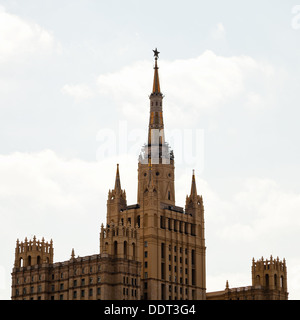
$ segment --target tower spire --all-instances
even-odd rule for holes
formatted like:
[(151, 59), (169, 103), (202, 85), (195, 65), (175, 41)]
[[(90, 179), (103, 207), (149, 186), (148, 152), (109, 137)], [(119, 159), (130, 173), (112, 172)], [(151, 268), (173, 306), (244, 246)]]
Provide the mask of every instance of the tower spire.
[(115, 192), (119, 192), (117, 191), (121, 192), (121, 184), (120, 179), (119, 168), (119, 164), (117, 164), (117, 168), (115, 182), (115, 189), (114, 187)]
[(193, 200), (196, 196), (197, 198), (197, 190), (196, 185), (195, 174), (195, 170), (193, 170), (192, 180), (191, 189), (191, 193), (190, 195)]

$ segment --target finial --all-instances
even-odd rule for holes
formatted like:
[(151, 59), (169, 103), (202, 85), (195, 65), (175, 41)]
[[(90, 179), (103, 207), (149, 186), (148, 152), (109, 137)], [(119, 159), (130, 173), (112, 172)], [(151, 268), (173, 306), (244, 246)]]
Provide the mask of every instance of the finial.
[(76, 258), (75, 257), (74, 247), (73, 249), (72, 247), (71, 258), (72, 259)]
[(157, 48), (155, 50), (151, 50), (154, 52), (155, 61), (156, 60), (160, 57), (158, 56), (160, 52), (158, 52)]
[(229, 289), (229, 283), (227, 279), (226, 282), (226, 289)]

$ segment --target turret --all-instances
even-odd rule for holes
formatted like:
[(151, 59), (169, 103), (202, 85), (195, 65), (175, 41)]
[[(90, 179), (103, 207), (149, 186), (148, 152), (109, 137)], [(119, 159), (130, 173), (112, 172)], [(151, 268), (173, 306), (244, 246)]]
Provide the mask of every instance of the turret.
[(117, 164), (117, 168), (115, 182), (115, 186), (113, 190), (109, 190), (107, 204), (107, 223), (110, 223), (111, 221), (115, 222), (119, 221), (120, 217), (120, 211), (126, 209), (127, 203), (125, 190), (121, 190), (121, 183), (119, 169), (119, 164)]
[(284, 258), (281, 262), (278, 257), (274, 259), (271, 254), (269, 261), (268, 259), (264, 260), (263, 256), (260, 260), (255, 261), (253, 257), (252, 264), (252, 285), (256, 287), (260, 286), (267, 290), (276, 290), (281, 292), (282, 294), (287, 296), (287, 271), (286, 262)]
[(32, 240), (28, 241), (27, 236), (23, 242), (19, 242), (19, 239), (17, 239), (15, 253), (15, 262), (14, 264), (15, 268), (18, 268), (31, 266), (45, 264), (53, 264), (53, 243), (51, 238), (50, 243), (46, 242), (43, 237), (41, 241), (37, 241), (35, 235)]
[(100, 254), (107, 254), (116, 258), (122, 258), (130, 260), (138, 260), (138, 249), (139, 237), (138, 228), (135, 227), (128, 223), (124, 225), (120, 220), (118, 224), (110, 223), (105, 228), (102, 223), (100, 234)]
[(201, 217), (203, 216), (204, 207), (203, 206), (203, 201), (202, 196), (198, 195), (197, 192), (196, 182), (195, 175), (195, 171), (193, 170), (192, 178), (191, 189), (190, 195), (188, 195), (186, 196), (186, 200), (185, 211), (195, 217), (198, 215)]

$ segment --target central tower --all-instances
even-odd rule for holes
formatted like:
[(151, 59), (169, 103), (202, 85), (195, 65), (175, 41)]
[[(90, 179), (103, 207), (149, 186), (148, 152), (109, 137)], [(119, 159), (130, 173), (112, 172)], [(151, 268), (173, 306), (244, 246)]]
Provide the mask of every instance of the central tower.
[(143, 148), (139, 158), (138, 171), (138, 203), (143, 202), (143, 196), (150, 183), (153, 185), (155, 191), (159, 193), (160, 200), (170, 205), (175, 205), (174, 171), (174, 157), (173, 152), (165, 141), (163, 114), (163, 94), (161, 93), (157, 61), (159, 53), (156, 48), (155, 50), (153, 50), (155, 58), (154, 74), (153, 87), (152, 92), (149, 97), (150, 101), (150, 112), (148, 132), (148, 141)]
[(187, 196), (185, 209), (175, 205), (175, 193), (174, 154), (165, 140), (163, 114), (163, 95), (160, 88), (158, 61), (159, 51), (153, 49), (155, 60), (153, 86), (150, 96), (150, 112), (147, 143), (143, 146), (138, 165), (138, 194), (137, 198), (139, 234), (140, 243), (139, 248), (139, 254), (141, 262), (142, 298), (151, 300), (166, 299), (170, 300), (189, 299), (205, 299), (206, 291), (204, 221), (204, 211), (202, 197), (197, 195), (195, 176), (193, 172), (192, 179), (191, 194)]

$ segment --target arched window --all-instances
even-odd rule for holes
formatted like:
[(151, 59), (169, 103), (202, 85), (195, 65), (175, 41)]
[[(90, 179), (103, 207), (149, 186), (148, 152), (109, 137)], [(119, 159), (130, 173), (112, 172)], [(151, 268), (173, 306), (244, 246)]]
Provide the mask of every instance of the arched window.
[(124, 257), (126, 260), (127, 256), (127, 241), (124, 241)]
[(37, 256), (37, 263), (38, 265), (41, 264), (41, 260), (40, 256)]
[(274, 285), (276, 289), (277, 287), (277, 276), (275, 273), (274, 278)]
[(267, 273), (265, 276), (265, 284), (267, 288), (269, 285), (269, 276)]
[(23, 258), (20, 258), (19, 263), (19, 267), (23, 268), (21, 267), (25, 266), (23, 264)]
[(118, 248), (118, 244), (116, 240), (114, 243), (114, 255), (117, 255)]
[(31, 256), (28, 256), (27, 261), (27, 266), (31, 266)]
[(282, 275), (280, 278), (280, 288), (283, 288), (284, 278)]
[(132, 243), (132, 259), (135, 260), (136, 258), (136, 253), (135, 250), (136, 252), (135, 244), (136, 243)]

